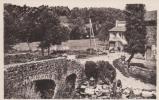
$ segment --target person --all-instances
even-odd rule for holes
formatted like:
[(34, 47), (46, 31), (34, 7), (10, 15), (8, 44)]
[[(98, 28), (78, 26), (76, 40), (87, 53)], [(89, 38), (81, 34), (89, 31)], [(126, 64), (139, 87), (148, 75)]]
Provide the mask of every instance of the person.
[(122, 84), (120, 78), (117, 82), (116, 92), (116, 96), (117, 98), (121, 98), (122, 94)]
[(120, 79), (118, 80), (113, 82), (112, 91), (112, 97), (114, 98), (118, 98), (118, 99), (122, 97), (122, 84)]
[(119, 47), (117, 47), (119, 52), (121, 51), (121, 48)]

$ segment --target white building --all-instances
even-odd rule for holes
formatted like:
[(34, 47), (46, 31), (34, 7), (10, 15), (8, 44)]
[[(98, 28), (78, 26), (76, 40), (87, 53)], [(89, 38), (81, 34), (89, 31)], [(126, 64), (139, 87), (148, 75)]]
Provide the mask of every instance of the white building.
[(127, 45), (127, 42), (125, 38), (124, 32), (126, 31), (126, 26), (125, 28), (126, 22), (127, 21), (118, 21), (117, 19), (116, 24), (116, 26), (109, 30), (109, 50), (122, 51), (123, 50), (125, 45)]

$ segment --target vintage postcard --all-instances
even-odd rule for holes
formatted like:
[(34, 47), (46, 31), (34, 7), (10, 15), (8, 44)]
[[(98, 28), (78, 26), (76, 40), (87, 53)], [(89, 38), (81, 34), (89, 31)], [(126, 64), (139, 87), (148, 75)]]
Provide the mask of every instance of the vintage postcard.
[(2, 34), (1, 38), (2, 42), (2, 57), (1, 55), (2, 63), (2, 90), (2, 99), (157, 99), (157, 40), (157, 24), (158, 2), (154, 0), (132, 0), (134, 1), (126, 0), (45, 0), (41, 1), (35, 0), (3, 0), (2, 4), (2, 16), (1, 18)]

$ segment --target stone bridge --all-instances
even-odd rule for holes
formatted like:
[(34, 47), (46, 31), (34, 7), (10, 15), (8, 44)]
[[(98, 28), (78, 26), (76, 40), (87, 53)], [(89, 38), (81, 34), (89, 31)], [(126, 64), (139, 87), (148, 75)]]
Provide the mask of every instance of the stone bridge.
[(44, 98), (71, 98), (71, 95), (69, 95), (70, 91), (74, 91), (70, 89), (73, 89), (78, 86), (78, 85), (81, 81), (82, 78), (83, 80), (84, 72), (83, 65), (75, 61), (69, 60), (64, 58), (61, 58), (57, 59), (49, 59), (45, 60), (37, 61), (30, 62), (17, 64), (5, 65), (4, 72), (4, 97), (5, 99), (14, 98), (18, 99), (23, 98), (31, 99)]

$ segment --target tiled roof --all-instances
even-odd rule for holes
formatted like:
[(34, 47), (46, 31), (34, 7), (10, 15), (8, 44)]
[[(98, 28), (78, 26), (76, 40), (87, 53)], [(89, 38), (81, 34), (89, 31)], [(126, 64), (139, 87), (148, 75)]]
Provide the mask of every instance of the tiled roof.
[(125, 32), (126, 31), (126, 27), (124, 26), (119, 27), (118, 25), (118, 27), (114, 27), (108, 31), (114, 31)]

